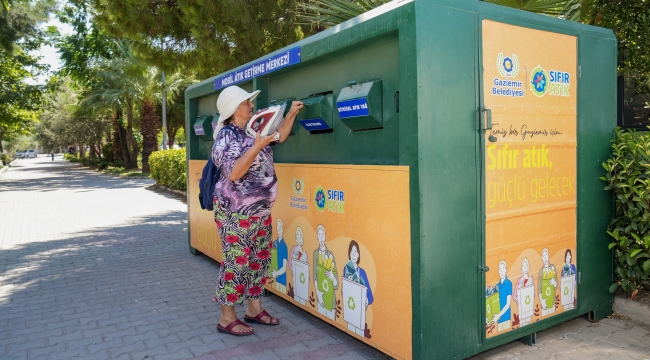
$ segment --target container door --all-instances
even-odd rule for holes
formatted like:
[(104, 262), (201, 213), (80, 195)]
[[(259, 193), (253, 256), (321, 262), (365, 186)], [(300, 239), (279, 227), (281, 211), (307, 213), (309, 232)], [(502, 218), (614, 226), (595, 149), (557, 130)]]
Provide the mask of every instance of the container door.
[(480, 120), (484, 135), (482, 139), (482, 162), (485, 226), (484, 252), (485, 318), (485, 339), (498, 336), (573, 309), (577, 298), (576, 244), (577, 96), (577, 37), (481, 19), (482, 103)]

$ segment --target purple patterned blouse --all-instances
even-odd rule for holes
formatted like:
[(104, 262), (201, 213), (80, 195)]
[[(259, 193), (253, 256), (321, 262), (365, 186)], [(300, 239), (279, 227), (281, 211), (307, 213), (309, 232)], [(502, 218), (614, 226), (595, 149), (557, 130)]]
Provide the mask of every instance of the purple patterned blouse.
[(241, 178), (235, 181), (229, 180), (235, 161), (247, 151), (254, 143), (254, 139), (247, 136), (246, 131), (233, 124), (226, 125), (234, 131), (223, 130), (219, 132), (213, 146), (212, 153), (212, 160), (221, 172), (220, 178), (215, 187), (214, 193), (215, 199), (234, 212), (249, 216), (264, 216), (269, 215), (277, 196), (277, 178), (274, 168), (272, 147), (267, 146), (259, 152), (246, 174)]

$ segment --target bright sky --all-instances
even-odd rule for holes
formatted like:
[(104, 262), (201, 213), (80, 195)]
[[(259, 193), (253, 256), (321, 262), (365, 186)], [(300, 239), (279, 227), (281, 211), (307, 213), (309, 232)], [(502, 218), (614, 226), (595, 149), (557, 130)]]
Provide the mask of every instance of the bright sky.
[[(57, 52), (56, 48), (49, 46), (43, 46), (38, 50), (30, 54), (42, 57), (39, 63), (48, 64), (50, 67), (50, 72), (57, 71), (61, 66), (59, 54)], [(55, 15), (51, 15), (49, 21), (42, 25), (43, 30), (49, 26), (56, 26), (62, 35), (68, 35), (73, 33), (73, 29), (70, 25), (62, 23), (57, 19)], [(48, 76), (41, 76), (36, 79), (35, 83), (46, 83)]]

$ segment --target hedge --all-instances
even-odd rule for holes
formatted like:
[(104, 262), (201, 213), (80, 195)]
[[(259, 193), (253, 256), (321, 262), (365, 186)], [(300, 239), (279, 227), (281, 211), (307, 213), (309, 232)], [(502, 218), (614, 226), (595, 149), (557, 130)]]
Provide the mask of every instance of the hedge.
[(186, 191), (186, 152), (185, 148), (180, 149), (172, 149), (152, 152), (149, 159), (150, 171), (150, 176), (155, 180), (157, 184), (170, 188), (179, 190)]
[(616, 138), (612, 142), (612, 153), (609, 159), (603, 163), (607, 175), (600, 178), (607, 183), (605, 190), (612, 190), (614, 195), (614, 213), (607, 232), (612, 237), (608, 248), (614, 250), (615, 260), (615, 271), (616, 281), (610, 286), (610, 293), (620, 287), (634, 296), (640, 287), (650, 288), (650, 266), (650, 132), (623, 131), (619, 127), (616, 131)]

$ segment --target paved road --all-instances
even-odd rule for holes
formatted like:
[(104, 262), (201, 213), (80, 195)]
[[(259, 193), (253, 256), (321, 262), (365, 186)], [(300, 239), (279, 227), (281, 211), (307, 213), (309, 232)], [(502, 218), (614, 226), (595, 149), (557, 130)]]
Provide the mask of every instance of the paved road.
[[(255, 336), (237, 338), (215, 332), (220, 311), (213, 300), (218, 270), (216, 263), (206, 257), (190, 255), (187, 248), (186, 205), (173, 196), (158, 193), (147, 189), (153, 182), (148, 179), (124, 179), (102, 175), (68, 164), (58, 157), (53, 162), (48, 158), (18, 160), (11, 169), (0, 176), (0, 359), (67, 359), (78, 357), (89, 359), (308, 359), (362, 359), (385, 358), (382, 354), (273, 295), (264, 299), (265, 308), (283, 320), (279, 327), (257, 326)], [(499, 359), (650, 359), (650, 331), (625, 320), (609, 319), (594, 324), (578, 319), (538, 334), (538, 346), (531, 347), (514, 342), (474, 358)]]

